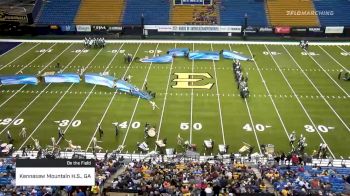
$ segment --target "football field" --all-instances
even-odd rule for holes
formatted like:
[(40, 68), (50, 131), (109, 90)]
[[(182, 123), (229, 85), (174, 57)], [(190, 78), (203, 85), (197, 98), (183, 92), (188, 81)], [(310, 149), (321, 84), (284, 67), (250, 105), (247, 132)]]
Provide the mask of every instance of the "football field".
[[(229, 144), (229, 153), (238, 151), (244, 142), (254, 146), (254, 152), (260, 152), (262, 144), (274, 144), (277, 152), (287, 152), (291, 150), (288, 137), (292, 131), (296, 131), (298, 140), (301, 134), (306, 137), (306, 152), (311, 153), (319, 147), (320, 143), (326, 143), (329, 148), (329, 154), (337, 158), (343, 157), (347, 159), (350, 155), (350, 82), (338, 78), (339, 70), (350, 71), (350, 45), (310, 45), (308, 52), (304, 52), (297, 44), (283, 43), (251, 43), (247, 44), (228, 42), (154, 41), (117, 41), (108, 44), (103, 49), (86, 48), (82, 43), (74, 42), (58, 43), (53, 41), (33, 43), (24, 42), (0, 56), (0, 75), (27, 74), (40, 74), (56, 70), (55, 65), (59, 62), (64, 72), (76, 72), (81, 67), (86, 67), (85, 73), (97, 73), (106, 72), (119, 78), (132, 75), (131, 83), (143, 90), (146, 83), (149, 91), (156, 92), (155, 102), (159, 108), (154, 111), (148, 101), (102, 86), (87, 84), (82, 81), (76, 85), (72, 83), (27, 85), (0, 86), (0, 139), (7, 143), (7, 130), (12, 134), (16, 150), (28, 145), (34, 145), (33, 139), (39, 139), (41, 146), (51, 145), (51, 137), (58, 137), (58, 125), (65, 133), (65, 139), (73, 141), (74, 145), (80, 145), (83, 150), (91, 151), (92, 139), (95, 135), (101, 142), (97, 144), (105, 149), (114, 150), (120, 145), (126, 145), (124, 151), (137, 152), (136, 142), (147, 141), (151, 150), (156, 149), (155, 140), (167, 138), (167, 147), (176, 148), (178, 152), (184, 151), (177, 143), (177, 134), (197, 146), (197, 151), (201, 153), (218, 153), (218, 144)], [(233, 73), (232, 60), (222, 58), (218, 61), (206, 60), (189, 60), (183, 57), (176, 57), (173, 62), (168, 64), (144, 63), (135, 60), (130, 63), (124, 62), (124, 54), (131, 53), (135, 57), (150, 57), (156, 54), (165, 54), (170, 48), (189, 48), (193, 50), (219, 51), (224, 50), (236, 51), (249, 56), (254, 56), (254, 61), (241, 62), (244, 74), (248, 74), (250, 97), (246, 99), (241, 99)], [(174, 88), (177, 84), (175, 80), (180, 73), (196, 73), (201, 80), (196, 82), (187, 82), (188, 86), (201, 86), (212, 84), (210, 89), (184, 88)], [(144, 127), (147, 122), (156, 127), (156, 137), (144, 139)], [(215, 143), (213, 151), (205, 151), (203, 141), (212, 138)], [(18, 135), (24, 126), (27, 130), (27, 138), (23, 139)], [(105, 135), (100, 139), (98, 129), (99, 122)], [(63, 140), (59, 143), (63, 149), (69, 145)], [(119, 135), (115, 135), (115, 124), (119, 127)]]

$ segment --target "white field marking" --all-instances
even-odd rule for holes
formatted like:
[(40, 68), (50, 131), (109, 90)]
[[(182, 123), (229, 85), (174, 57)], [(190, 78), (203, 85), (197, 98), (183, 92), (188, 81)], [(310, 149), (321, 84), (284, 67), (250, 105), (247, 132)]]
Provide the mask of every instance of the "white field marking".
[[(153, 63), (151, 62), (149, 66), (149, 68), (146, 74), (144, 82), (141, 89), (143, 89), (145, 85), (148, 78), (149, 73), (151, 69)], [(132, 122), (140, 99), (140, 97), (138, 97), (137, 101), (134, 108), (132, 115), (129, 121), (130, 122)], [(129, 132), (131, 123), (129, 123), (127, 129), (127, 130), (124, 137), (123, 141), (121, 145), (124, 146), (128, 133)], [(159, 43), (156, 46), (155, 52), (158, 48), (159, 44)], [(155, 56), (156, 53), (154, 53), (153, 57), (154, 56)]]
[[(148, 40), (106, 40), (106, 43), (133, 43), (140, 44), (140, 43), (144, 44), (146, 43), (155, 44), (160, 43), (158, 44), (168, 43), (172, 44), (176, 43), (181, 44), (179, 43), (187, 44), (191, 43), (200, 44), (240, 44), (261, 45), (266, 45), (264, 44), (273, 45), (294, 45), (296, 46), (300, 44), (299, 41), (291, 42), (287, 42), (265, 41), (227, 41), (229, 40), (221, 41), (217, 41), (189, 40), (150, 40), (146, 39)], [(79, 39), (80, 40), (37, 40), (31, 39), (33, 40), (23, 39), (0, 39), (1, 42), (18, 42), (39, 43), (83, 43), (83, 40)], [(309, 42), (309, 45), (324, 45), (335, 46), (333, 45), (342, 46), (349, 46), (350, 42)]]
[[(322, 47), (320, 45), (319, 48), (320, 48), (331, 58), (339, 65), (343, 68), (342, 69), (346, 71), (347, 72), (349, 72), (349, 70), (340, 63), (331, 55)], [(338, 46), (341, 50), (343, 48), (341, 48)]]
[[(226, 145), (224, 129), (222, 113), (221, 109), (221, 105), (219, 93), (219, 89), (217, 77), (216, 68), (216, 64), (214, 60), (212, 60), (214, 73), (215, 80), (216, 84), (215, 83), (216, 89), (217, 98), (218, 104), (219, 114), (220, 118), (221, 130), (222, 134), (223, 144)], [(213, 46), (211, 43), (211, 49), (213, 52)]]
[[(18, 119), (18, 117), (28, 109), (31, 105), (32, 104), (36, 101), (35, 100), (39, 98), (52, 83), (49, 84), (42, 90), (40, 92), (26, 107), (22, 110), (21, 111), (14, 119), (14, 120), (1, 130), (0, 133), (1, 134), (11, 125), (12, 125), (13, 122)], [(52, 62), (66, 51), (65, 49), (64, 51), (63, 51), (57, 56), (56, 57), (53, 61), (50, 61)], [(18, 91), (17, 90), (15, 94), (18, 94), (16, 93), (20, 91)], [(12, 97), (13, 96), (11, 96), (7, 101)], [(70, 47), (65, 48), (67, 49)], [(50, 62), (49, 64), (47, 65), (51, 64)], [(34, 92), (33, 90), (32, 92)]]
[[(14, 47), (2, 54), (0, 56), (1, 57), (5, 55), (18, 47), (24, 43), (22, 41), (21, 43)], [(29, 50), (30, 50), (30, 49), (29, 48)]]
[(326, 70), (313, 58), (315, 57), (313, 57), (308, 53), (307, 53), (310, 58), (318, 65), (329, 78), (338, 86), (340, 90), (344, 92), (349, 98), (350, 96), (336, 81), (326, 72)]
[(344, 52), (349, 53), (350, 53), (350, 52), (347, 51), (340, 46), (338, 45), (336, 46)]
[[(302, 72), (307, 79), (312, 85), (316, 91), (317, 91), (320, 96), (325, 102), (329, 107), (342, 123), (346, 128), (350, 133), (350, 130), (346, 123), (343, 120), (334, 109), (324, 97), (324, 96), (319, 90), (316, 86), (307, 75), (303, 70)], [(300, 68), (300, 65), (299, 64), (295, 59), (284, 46), (283, 46), (286, 51), (292, 59), (296, 65)]]
[[(190, 111), (190, 144), (192, 144), (192, 140), (193, 126), (193, 93), (194, 91), (192, 87), (191, 92), (191, 96)], [(192, 59), (192, 73), (194, 73), (194, 59)], [(194, 42), (192, 45), (192, 51), (195, 51), (194, 46)], [(193, 82), (191, 82), (191, 85), (193, 85)]]
[[(333, 95), (329, 95), (322, 97), (321, 97), (317, 95), (313, 95), (309, 94), (310, 95), (296, 95), (299, 97), (305, 99), (314, 99), (327, 98), (340, 99), (350, 99), (346, 96)], [(280, 99), (289, 98), (293, 99), (296, 98), (292, 95), (288, 94), (275, 94), (271, 95), (265, 94), (250, 94), (250, 96), (253, 96), (257, 98), (267, 98), (268, 96), (272, 96)], [(88, 92), (86, 91), (70, 91), (69, 94), (88, 94)], [(37, 94), (41, 92), (39, 91), (27, 91), (23, 90), (18, 93), (27, 94), (25, 93)], [(218, 96), (240, 96), (239, 94), (231, 93), (223, 93)], [(2, 90), (0, 93), (14, 93), (15, 91), (16, 90), (9, 91), (11, 90)], [(199, 96), (209, 96), (202, 93), (200, 94), (197, 93), (194, 95)], [(158, 94), (160, 94), (157, 96), (161, 97), (166, 93), (162, 92), (164, 93), (159, 92)], [(188, 93), (184, 93), (186, 94), (182, 94), (182, 96), (189, 96), (192, 94)], [(57, 91), (56, 95), (57, 94), (61, 94), (65, 92), (63, 91)], [(49, 91), (45, 91), (45, 93), (55, 93), (56, 91), (53, 92)], [(176, 95), (171, 93), (170, 92), (168, 96), (176, 96)], [(103, 95), (108, 94), (108, 92), (105, 92), (105, 94), (100, 94)], [(119, 94), (125, 94), (127, 93), (123, 93), (119, 92)], [(113, 92), (109, 92), (110, 95)], [(178, 94), (177, 96), (181, 96), (181, 93), (180, 95)]]
[[(72, 83), (69, 87), (60, 98), (50, 110), (37, 126), (34, 129), (24, 142), (23, 142), (19, 148), (20, 149), (21, 149), (37, 130), (41, 125), (54, 110), (61, 101), (73, 86), (76, 83)], [(64, 69), (68, 68), (69, 65), (73, 63), (76, 58), (82, 53), (80, 51), (67, 65)], [(103, 49), (100, 49), (100, 50), (93, 58), (89, 63), (87, 66), (87, 69), (90, 65), (95, 59), (101, 51)], [(87, 70), (86, 68), (85, 70)]]
[(6, 67), (17, 60), (18, 59), (22, 57), (22, 56), (26, 54), (34, 48), (40, 44), (41, 43), (38, 43), (32, 47), (28, 50), (23, 53), (10, 62), (0, 68), (0, 70), (4, 69)]
[(247, 102), (247, 99), (244, 99), (245, 103), (247, 109), (251, 124), (252, 124), (252, 127), (256, 140), (259, 150), (260, 154), (262, 154), (262, 153), (259, 140), (257, 136), (256, 131), (255, 125), (253, 121), (249, 106)]
[[(52, 63), (67, 50), (73, 45), (73, 43), (70, 45), (58, 55), (50, 62), (42, 69), (39, 71), (42, 72), (44, 70)], [(26, 84), (24, 85), (13, 94), (5, 101), (0, 105), (0, 108), (10, 100), (19, 92), (28, 85)], [(39, 57), (35, 58), (36, 59)], [(31, 62), (32, 63), (34, 60)], [(1, 84), (0, 87), (2, 86)], [(44, 54), (43, 52), (42, 54)]]
[[(173, 60), (170, 66), (168, 77), (168, 81), (167, 82), (165, 94), (164, 98), (163, 105), (160, 118), (158, 129), (157, 137), (156, 141), (160, 140), (159, 139), (160, 134), (163, 120), (163, 117), (165, 109), (166, 103), (168, 92), (169, 87), (170, 83), (171, 73), (172, 73), (173, 65), (174, 60)], [(155, 152), (157, 149), (157, 145), (155, 145)], [(173, 48), (176, 48), (176, 44), (175, 42), (175, 47)]]
[[(63, 132), (64, 134), (66, 133), (80, 111), (82, 109), (86, 102), (89, 98), (90, 96), (93, 92), (97, 85), (95, 84), (88, 94), (85, 98), (84, 100), (74, 115), (69, 122), (69, 123), (65, 128)], [(118, 52), (116, 52), (112, 58), (109, 63), (103, 71), (104, 73), (107, 70), (114, 60), (122, 47), (123, 47), (124, 43), (119, 47)], [(62, 136), (60, 139), (58, 139), (56, 144), (59, 144), (61, 140)], [(101, 47), (100, 52), (102, 49)], [(96, 95), (96, 92), (95, 93)]]
[[(116, 90), (113, 94), (113, 95), (110, 100), (98, 124), (102, 124), (102, 122), (104, 119), (110, 107), (111, 106), (114, 99), (118, 92), (118, 90)], [(122, 77), (122, 78), (126, 77), (126, 73), (127, 75), (129, 68), (130, 70), (131, 65), (134, 61), (134, 57), (135, 59), (136, 55), (138, 52), (141, 45), (141, 42), (138, 46), (137, 51), (136, 49), (134, 56), (133, 54), (132, 60), (128, 65), (126, 70)], [(92, 142), (93, 138), (93, 136), (94, 138), (98, 130), (98, 128), (99, 126), (97, 125), (95, 130), (88, 145), (85, 150), (87, 151), (89, 148)], [(129, 124), (131, 124), (130, 122)]]
[[(43, 55), (47, 53), (46, 51), (42, 53), (41, 53), (37, 56), (29, 63), (27, 64), (23, 67), (17, 72), (15, 73), (17, 74), (33, 63), (35, 61)], [(48, 48), (49, 49), (50, 49), (56, 45), (58, 43), (55, 43)], [(16, 66), (19, 67), (19, 65)], [(1, 67), (0, 70), (2, 69)], [(26, 52), (28, 52), (27, 50)], [(2, 86), (1, 84), (0, 86)]]
[[(254, 63), (263, 82), (262, 82), (268, 94), (267, 97), (269, 97), (272, 103), (278, 117), (281, 124), (288, 139), (289, 142), (289, 133), (280, 114), (274, 100), (271, 95), (269, 88), (267, 86), (266, 81), (263, 76), (260, 70), (256, 61), (254, 59)], [(251, 56), (253, 56), (252, 52), (251, 51), (249, 46), (247, 44), (247, 47), (249, 51)]]
[[(285, 77), (284, 73), (280, 70), (280, 68), (278, 64), (274, 58), (274, 57), (270, 55), (275, 64), (278, 68), (279, 69), (281, 74), (296, 98), (298, 102), (302, 108), (304, 112), (317, 132), (323, 142), (327, 144), (327, 147), (333, 158), (335, 158), (335, 157), (329, 146), (326, 142), (323, 137), (320, 133), (312, 119), (309, 114), (306, 110), (304, 106), (295, 92), (293, 88), (286, 77)], [(265, 48), (269, 51), (269, 50), (265, 44)]]

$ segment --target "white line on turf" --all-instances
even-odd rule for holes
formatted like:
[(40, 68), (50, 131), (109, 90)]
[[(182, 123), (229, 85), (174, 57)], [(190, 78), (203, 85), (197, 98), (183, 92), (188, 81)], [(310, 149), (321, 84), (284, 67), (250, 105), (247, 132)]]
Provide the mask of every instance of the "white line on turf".
[[(19, 73), (35, 61), (42, 56), (47, 53), (46, 51), (39, 54), (39, 55), (34, 58), (31, 62), (26, 65), (17, 72), (15, 73), (18, 74)], [(50, 49), (56, 45), (58, 43), (56, 43), (52, 45), (47, 49)], [(0, 70), (2, 69), (4, 68), (0, 68)], [(19, 67), (18, 64), (17, 67)]]
[[(334, 109), (324, 97), (324, 96), (312, 81), (303, 70), (302, 72), (303, 74), (311, 84), (321, 97), (333, 112), (338, 118), (341, 122), (346, 128), (350, 133), (350, 130), (346, 123), (343, 120)], [(289, 55), (297, 66), (300, 68), (300, 65), (299, 64), (286, 48), (284, 45), (282, 45), (285, 50)], [(333, 98), (335, 98), (334, 95)]]
[[(149, 73), (151, 69), (153, 63), (151, 62), (149, 66), (149, 68), (146, 74), (144, 82), (141, 89), (143, 89), (145, 85), (148, 78)], [(138, 97), (137, 101), (134, 108), (132, 115), (129, 121), (130, 122), (132, 122), (134, 116), (140, 99), (140, 97)], [(129, 123), (124, 137), (123, 141), (121, 145), (124, 146), (125, 144), (126, 139), (129, 131), (130, 129), (131, 123)], [(156, 45), (156, 49), (154, 51), (157, 51), (159, 44), (159, 43)], [(156, 52), (152, 55), (155, 56), (156, 54)]]
[[(71, 125), (74, 121), (76, 117), (79, 113), (81, 109), (82, 109), (86, 102), (89, 98), (90, 96), (93, 92), (97, 85), (95, 84), (80, 106), (74, 115), (69, 122), (69, 123), (66, 127), (63, 132), (65, 134), (68, 130)], [(103, 72), (105, 72), (109, 67), (112, 63), (123, 46), (124, 44), (123, 42), (119, 48), (117, 52), (115, 53), (113, 57), (110, 61), (106, 68), (105, 68)], [(57, 144), (61, 143), (60, 142), (62, 137), (61, 138), (57, 140)], [(102, 49), (103, 48), (99, 49), (102, 50)], [(96, 92), (95, 93), (96, 95)]]
[[(73, 45), (73, 43), (71, 44), (64, 50), (58, 55), (50, 62), (42, 69), (38, 72), (42, 72), (43, 71), (52, 63), (67, 50)], [(19, 92), (27, 86), (27, 84), (24, 85), (13, 94), (5, 101), (0, 105), (0, 108), (10, 100)], [(38, 57), (36, 58), (31, 62), (30, 63), (30, 64), (35, 61)], [(2, 86), (1, 84), (0, 87)], [(43, 52), (42, 54), (44, 54)]]
[(247, 110), (250, 121), (252, 125), (252, 127), (256, 140), (259, 150), (260, 154), (262, 154), (262, 153), (259, 140), (256, 132), (257, 132), (255, 128), (255, 124), (254, 124), (252, 116), (250, 111), (250, 107), (249, 106), (246, 98), (244, 98), (245, 103)]
[[(40, 92), (29, 104), (27, 104), (25, 108), (21, 110), (21, 111), (5, 128), (0, 131), (0, 135), (1, 134), (11, 125), (12, 125), (12, 123), (16, 121), (20, 115), (26, 111), (35, 101), (35, 100), (39, 98), (52, 83), (49, 84), (42, 90)], [(68, 46), (68, 47), (57, 56), (56, 56), (54, 60), (51, 61), (48, 65), (50, 64), (61, 55), (71, 46)], [(14, 94), (18, 94), (16, 93), (20, 91), (18, 91)], [(43, 68), (43, 71), (45, 68), (47, 67)], [(11, 95), (10, 99), (12, 97)], [(7, 102), (9, 100), (8, 98)]]
[[(192, 87), (191, 92), (191, 96), (190, 111), (190, 144), (192, 144), (193, 127), (193, 94), (194, 90)], [(194, 59), (192, 59), (192, 73), (194, 73)], [(195, 51), (194, 46), (194, 42), (192, 45), (192, 51)], [(191, 82), (191, 85), (193, 85), (193, 82)]]
[(337, 87), (338, 85), (338, 88), (342, 91), (349, 97), (350, 97), (350, 95), (338, 84), (339, 83), (335, 81), (323, 67), (317, 62), (313, 56), (311, 56), (307, 51), (308, 56), (320, 67), (323, 71), (334, 83), (334, 85), (335, 83)]
[[(216, 68), (216, 64), (214, 60), (212, 60), (214, 73), (215, 81), (216, 85), (214, 86), (216, 86), (216, 90), (218, 105), (220, 120), (221, 130), (222, 134), (223, 144), (226, 145), (224, 129), (222, 113), (221, 109), (221, 105), (219, 93), (219, 87), (217, 77)], [(211, 49), (213, 52), (213, 46), (211, 43)]]
[(349, 72), (349, 70), (340, 63), (338, 62), (340, 61), (338, 61), (323, 48), (324, 47), (319, 46), (319, 48), (320, 48), (331, 58), (339, 65), (343, 68), (342, 69), (346, 71), (347, 72)]
[(34, 48), (40, 44), (41, 43), (38, 43), (32, 47), (31, 48), (20, 55), (18, 56), (13, 60), (0, 68), (0, 70), (4, 69), (6, 67), (17, 60), (18, 59), (22, 57), (22, 56), (26, 54)]
[(279, 66), (275, 59), (271, 54), (269, 49), (268, 49), (266, 45), (265, 46), (266, 50), (267, 50), (275, 64), (280, 71), (281, 74), (286, 82), (293, 93), (304, 112), (308, 118), (310, 122), (320, 137), (323, 142), (327, 144), (327, 147), (329, 151), (333, 158), (335, 158), (335, 157), (329, 146), (324, 139), (317, 128), (317, 127), (302, 103), (299, 98), (298, 98), (296, 93), (286, 77), (285, 76), (283, 72), (281, 71)]
[[(118, 92), (118, 90), (116, 90), (113, 94), (113, 95), (110, 100), (106, 108), (104, 113), (101, 118), (98, 124), (101, 124), (105, 117), (110, 107), (111, 106), (114, 99)], [(133, 63), (136, 56), (138, 52), (141, 45), (141, 43), (139, 43), (139, 44), (136, 51), (135, 50), (135, 54), (133, 56), (132, 60), (128, 65), (126, 68), (126, 70), (122, 77), (123, 78), (125, 77), (128, 72), (128, 70), (129, 70), (132, 63)], [(89, 148), (92, 142), (92, 141), (96, 134), (98, 130), (99, 126), (97, 125), (95, 130), (88, 145), (85, 150), (87, 151)], [(131, 124), (130, 122), (129, 124)], [(125, 66), (124, 67), (125, 69)]]
[[(23, 147), (32, 136), (37, 130), (41, 125), (54, 110), (65, 96), (73, 86), (76, 83), (72, 83), (69, 87), (64, 93), (50, 110), (40, 122), (34, 129), (24, 142), (23, 142), (19, 148), (20, 149), (24, 148)], [(67, 65), (63, 70), (64, 70), (69, 67), (80, 54), (82, 54), (82, 52), (79, 52)], [(101, 51), (101, 49), (93, 58), (86, 67), (87, 69), (90, 65), (98, 55)], [(86, 68), (85, 70), (87, 70)]]
[[(283, 120), (279, 112), (274, 100), (271, 95), (269, 88), (267, 86), (266, 81), (263, 76), (260, 70), (256, 61), (254, 59), (254, 63), (257, 69), (261, 79), (262, 79), (262, 82), (268, 94), (267, 98), (268, 97), (269, 97), (272, 103), (278, 117), (281, 124), (288, 139), (289, 142), (289, 132), (288, 132)], [(253, 56), (253, 55), (250, 49), (249, 45), (246, 45), (248, 49), (251, 56)]]
[[(163, 120), (163, 117), (165, 109), (166, 103), (168, 92), (169, 87), (170, 83), (170, 80), (173, 67), (174, 60), (173, 60), (170, 66), (168, 77), (168, 79), (166, 87), (165, 95), (164, 97), (162, 109), (159, 123), (157, 136), (156, 141), (160, 140), (159, 139), (160, 134)], [(157, 145), (155, 145), (155, 152), (157, 149)], [(173, 48), (176, 48), (176, 44), (175, 42), (175, 47)]]

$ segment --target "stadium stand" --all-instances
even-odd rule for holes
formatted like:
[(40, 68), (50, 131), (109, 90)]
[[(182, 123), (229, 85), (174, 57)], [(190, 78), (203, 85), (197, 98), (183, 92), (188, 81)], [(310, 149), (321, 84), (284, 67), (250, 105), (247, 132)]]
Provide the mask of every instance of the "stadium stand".
[(75, 24), (80, 24), (103, 25), (112, 25), (121, 24), (123, 14), (124, 6), (124, 0), (104, 0), (100, 1), (92, 0), (82, 0), (79, 10), (75, 18)]
[(214, 25), (218, 23), (218, 15), (219, 9), (216, 9), (216, 5), (215, 4), (213, 5), (203, 6), (179, 5), (175, 5), (172, 7), (171, 16), (171, 24), (176, 25), (192, 24), (197, 25)]
[[(319, 26), (319, 21), (317, 15), (311, 14), (307, 14), (315, 12), (314, 6), (312, 0), (291, 0), (287, 1), (281, 0), (267, 0), (267, 5), (270, 23), (273, 26), (295, 26), (299, 27), (308, 26)], [(304, 14), (299, 12), (306, 12)]]
[(127, 0), (126, 3), (124, 11), (123, 22), (124, 25), (139, 25), (141, 24), (140, 20), (142, 13), (144, 17), (145, 24), (150, 25), (165, 25), (169, 24), (169, 16), (170, 2), (167, 0)]
[(332, 1), (320, 0), (316, 0), (314, 1), (315, 9), (320, 12), (318, 14), (320, 22), (322, 26), (349, 26), (350, 24), (350, 15), (349, 11), (350, 9), (350, 1), (346, 0), (338, 0)]
[(247, 13), (248, 21), (248, 25), (251, 26), (267, 26), (267, 20), (265, 10), (265, 5), (264, 1), (252, 0), (245, 1), (233, 0), (221, 0), (221, 6), (220, 17), (221, 25), (243, 25), (244, 23), (244, 18)]
[(68, 25), (73, 24), (73, 23), (75, 16), (80, 4), (80, 0), (51, 0), (49, 1), (44, 1), (41, 9), (41, 14), (39, 14), (37, 19), (35, 19), (35, 23), (39, 25)]

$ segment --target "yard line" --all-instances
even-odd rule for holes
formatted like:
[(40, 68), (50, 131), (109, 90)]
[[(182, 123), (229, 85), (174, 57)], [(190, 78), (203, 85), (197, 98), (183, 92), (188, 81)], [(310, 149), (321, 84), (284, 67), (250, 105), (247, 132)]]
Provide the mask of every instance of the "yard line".
[(284, 74), (281, 70), (278, 64), (274, 58), (271, 54), (270, 51), (265, 44), (264, 45), (271, 57), (281, 74), (296, 98), (298, 102), (302, 108), (304, 112), (310, 121), (314, 128), (317, 132), (323, 142), (327, 144), (327, 147), (333, 158), (335, 158), (335, 157), (329, 146), (326, 142), (323, 137), (320, 133), (312, 119), (297, 95), (293, 88)]
[[(223, 144), (226, 145), (225, 138), (223, 123), (221, 107), (221, 105), (219, 93), (219, 87), (217, 79), (216, 66), (216, 64), (214, 60), (212, 60), (214, 70), (214, 74), (216, 85), (217, 98), (218, 104), (219, 113), (221, 126), (221, 130), (222, 134)], [(211, 42), (211, 49), (213, 52), (213, 46)]]
[[(73, 43), (70, 45), (58, 55), (50, 62), (42, 69), (38, 72), (42, 72), (44, 70), (52, 63), (67, 50), (73, 45)], [(5, 101), (0, 105), (0, 108), (10, 100), (19, 92), (28, 85), (26, 84), (24, 85), (19, 89)], [(32, 63), (33, 62), (35, 61), (33, 59), (33, 61), (29, 63), (28, 65)], [(36, 59), (39, 57), (35, 58)], [(0, 87), (2, 86), (1, 84)]]
[[(105, 117), (114, 99), (118, 92), (118, 89), (116, 89), (116, 90), (113, 94), (113, 95), (110, 100), (105, 111), (100, 120), (99, 123), (97, 123), (100, 124), (101, 124)], [(140, 43), (138, 46), (137, 50), (136, 50), (134, 55), (132, 55), (132, 60), (128, 65), (126, 70), (122, 77), (123, 78), (125, 77), (128, 72), (128, 69), (129, 71), (131, 65), (134, 61), (134, 57), (135, 59), (137, 52), (138, 54), (139, 49), (142, 44)], [(94, 132), (94, 133), (91, 138), (87, 147), (85, 150), (86, 151), (88, 150), (90, 146), (92, 141), (96, 134), (98, 130), (99, 125), (98, 127), (98, 125), (97, 126)]]
[[(349, 72), (349, 70), (340, 63), (331, 55), (321, 46), (319, 44), (318, 48), (319, 47), (330, 57), (339, 65), (347, 72)], [(341, 48), (338, 46), (341, 50), (343, 48)]]
[[(346, 128), (350, 133), (350, 130), (346, 123), (343, 120), (334, 109), (324, 97), (324, 96), (319, 90), (316, 86), (307, 75), (303, 70), (301, 71), (307, 79), (312, 85), (317, 92), (318, 92), (320, 96), (325, 102), (329, 107), (342, 123)], [(297, 66), (300, 68), (301, 68), (299, 64), (295, 59), (285, 47), (286, 46), (282, 45), (285, 50), (289, 55)]]
[[(153, 63), (151, 62), (149, 66), (148, 70), (146, 74), (144, 82), (141, 89), (143, 89), (145, 85), (150, 71)], [(137, 101), (134, 108), (132, 115), (129, 121), (130, 122), (132, 122), (134, 116), (140, 99), (140, 97), (138, 97)], [(125, 136), (121, 145), (124, 146), (126, 139), (127, 136), (130, 129), (131, 123), (129, 123), (127, 129)], [(159, 44), (160, 43), (158, 43), (155, 50), (153, 51), (157, 51)], [(152, 55), (155, 56), (156, 52)]]
[[(64, 130), (63, 133), (64, 134), (66, 133), (68, 129), (71, 125), (76, 117), (79, 113), (80, 111), (83, 107), (90, 96), (96, 87), (97, 85), (95, 84), (80, 106), (72, 118), (69, 122), (69, 123)], [(117, 52), (115, 53), (113, 57), (110, 61), (106, 68), (105, 68), (103, 72), (105, 72), (109, 67), (112, 63), (122, 47), (123, 47), (124, 43), (119, 47), (119, 48)], [(62, 136), (61, 139), (60, 137), (56, 143), (57, 144), (59, 144), (61, 140)], [(102, 49), (101, 47), (100, 52)]]
[(247, 100), (248, 99), (244, 98), (245, 103), (248, 113), (248, 115), (250, 119), (251, 125), (252, 123), (252, 128), (254, 132), (255, 137), (257, 142), (260, 154), (262, 154), (262, 153), (259, 140), (256, 133), (255, 124), (254, 124), (250, 110), (250, 108), (247, 102)]
[(0, 56), (1, 57), (5, 55), (13, 50), (23, 44), (23, 42), (21, 42), (21, 43), (14, 47), (2, 54)]
[(21, 57), (27, 53), (40, 44), (41, 43), (39, 43), (35, 45), (31, 48), (17, 57), (13, 60), (0, 68), (0, 70), (1, 70), (9, 65)]
[[(69, 87), (65, 92), (55, 104), (46, 115), (41, 121), (34, 129), (24, 142), (23, 142), (19, 148), (20, 149), (21, 149), (37, 130), (41, 125), (54, 110), (61, 101), (73, 86), (76, 83), (72, 83)], [(73, 63), (76, 58), (81, 54), (82, 54), (82, 52), (81, 50), (67, 65), (64, 69), (66, 69), (69, 65)], [(93, 58), (89, 63), (86, 68), (85, 70), (87, 70), (87, 69), (94, 60), (98, 55), (101, 51), (101, 49)]]
[[(41, 91), (26, 107), (22, 110), (21, 111), (14, 119), (14, 120), (9, 123), (5, 128), (0, 131), (0, 135), (1, 134), (11, 125), (12, 125), (13, 122), (17, 120), (19, 116), (29, 108), (29, 106), (35, 102), (35, 100), (39, 98), (52, 83), (49, 84), (42, 90)], [(42, 69), (43, 70), (49, 65), (56, 59), (66, 51), (70, 46), (68, 47), (57, 56), (56, 57), (55, 59), (50, 62), (47, 66)], [(16, 93), (14, 94), (16, 94), (20, 91), (16, 91)], [(71, 46), (73, 44), (72, 42)], [(12, 97), (11, 95), (10, 99)], [(6, 101), (7, 102), (9, 99)]]
[[(192, 140), (193, 128), (193, 93), (194, 89), (192, 88), (191, 91), (191, 100), (190, 109), (191, 107), (190, 112), (190, 144), (192, 144)], [(194, 73), (194, 59), (192, 59), (192, 73)], [(194, 46), (194, 42), (193, 44), (192, 51), (195, 51)], [(191, 84), (193, 87), (193, 82), (191, 82)], [(192, 77), (193, 79), (193, 76)]]
[[(254, 59), (254, 63), (257, 69), (261, 79), (262, 79), (262, 82), (268, 94), (268, 96), (270, 99), (272, 103), (277, 115), (283, 128), (286, 135), (288, 139), (289, 142), (289, 132), (288, 132), (283, 120), (279, 112), (274, 100), (271, 95), (269, 88), (268, 88), (265, 80), (258, 66), (256, 61)], [(253, 55), (250, 49), (249, 45), (246, 45), (251, 55), (252, 57)], [(231, 50), (231, 45), (230, 48)]]
[(307, 52), (308, 56), (318, 65), (329, 78), (338, 86), (340, 90), (344, 92), (349, 98), (350, 96), (337, 82), (336, 82), (320, 64)]
[[(172, 63), (171, 63), (169, 71), (167, 84), (164, 98), (163, 105), (160, 118), (158, 131), (156, 141), (160, 140), (159, 139), (161, 129), (162, 125), (163, 117), (164, 112), (167, 98), (168, 90), (169, 88), (171, 75), (173, 67), (174, 59), (173, 59)], [(157, 149), (157, 145), (155, 145), (155, 152)], [(175, 49), (177, 44), (175, 42), (175, 47), (174, 47)], [(192, 126), (192, 121), (191, 124)]]

